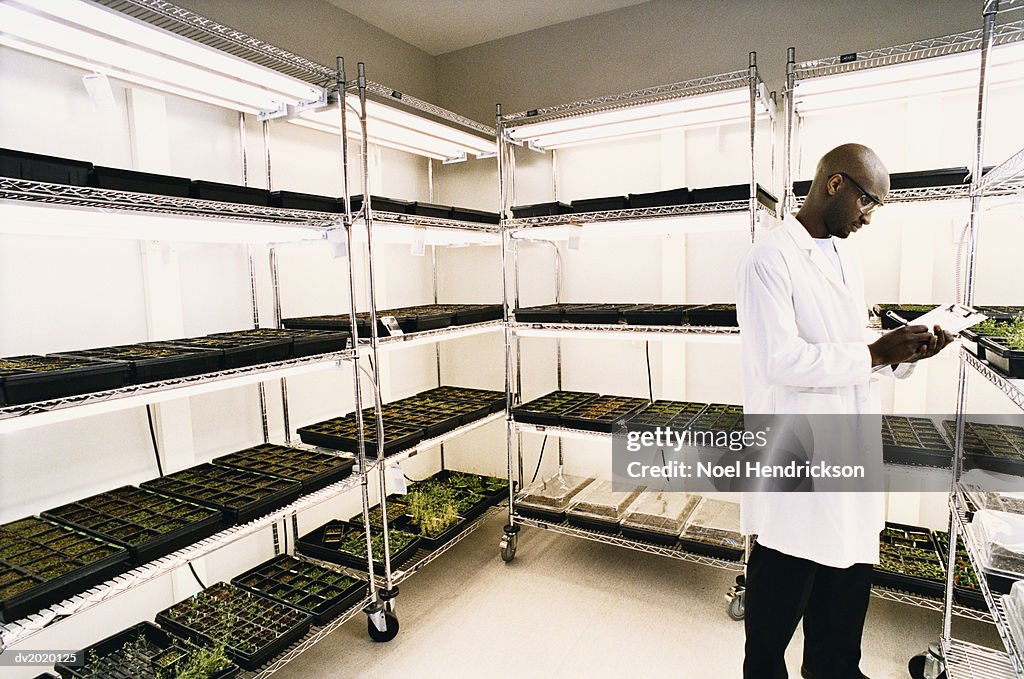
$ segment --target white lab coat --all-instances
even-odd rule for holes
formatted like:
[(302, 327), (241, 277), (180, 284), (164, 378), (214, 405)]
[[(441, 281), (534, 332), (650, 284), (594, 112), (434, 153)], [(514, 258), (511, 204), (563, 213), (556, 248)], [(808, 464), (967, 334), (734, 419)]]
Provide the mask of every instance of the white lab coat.
[[(868, 347), (877, 334), (867, 329), (868, 314), (863, 295), (863, 272), (857, 255), (839, 238), (835, 242), (847, 283), (794, 216), (787, 216), (781, 226), (763, 234), (741, 263), (738, 271), (737, 306), (741, 335), (742, 382), (745, 412), (758, 414), (819, 413), (878, 415), (880, 425), (881, 404)], [(744, 534), (758, 536), (758, 542), (777, 551), (837, 568), (878, 561), (878, 535), (884, 527), (884, 495), (880, 492), (747, 492), (741, 499), (741, 527)], [(880, 470), (882, 459), (880, 431), (870, 417), (859, 420), (862, 440), (856, 447), (869, 469)], [(901, 366), (896, 376), (905, 377), (912, 366)]]

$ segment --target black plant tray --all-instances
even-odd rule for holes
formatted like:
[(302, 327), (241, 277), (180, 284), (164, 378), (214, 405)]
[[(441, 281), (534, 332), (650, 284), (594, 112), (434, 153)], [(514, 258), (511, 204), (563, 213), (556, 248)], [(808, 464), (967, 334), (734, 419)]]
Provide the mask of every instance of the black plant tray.
[(573, 213), (612, 211), (617, 210), (626, 209), (630, 207), (629, 200), (624, 196), (613, 196), (576, 200), (571, 203)]
[(482, 223), (495, 224), (499, 224), (499, 214), (494, 212), (484, 211), (466, 208), (461, 208), (456, 206), (452, 208), (452, 218), (456, 220)]
[[(59, 398), (123, 387), (128, 381), (130, 373), (129, 367), (123, 363), (74, 358), (57, 355), (47, 357), (30, 355), (0, 359), (0, 374), (3, 378), (2, 384), (6, 403), (12, 405)], [(35, 370), (33, 366), (52, 366), (63, 367), (57, 370)], [(16, 363), (10, 370), (3, 368), (5, 361)]]
[(285, 360), (289, 358), (292, 348), (292, 340), (288, 338), (272, 338), (248, 337), (226, 334), (193, 338), (184, 338), (154, 344), (161, 346), (167, 345), (195, 349), (220, 350), (221, 354), (221, 369), (230, 369)]
[(809, 195), (808, 194), (813, 180), (802, 180), (793, 182), (793, 195), (800, 197)]
[(89, 185), (100, 188), (131, 192), (144, 193), (186, 198), (189, 197), (191, 179), (110, 167), (94, 166), (89, 177)]
[[(462, 497), (471, 495), (482, 499), (467, 510), (460, 509), (459, 514), (469, 521), (485, 512), (487, 508), (498, 503), (509, 494), (507, 481), (500, 479), (504, 482), (502, 487), (494, 490), (482, 489), (478, 491), (467, 487), (454, 484), (450, 480), (454, 471), (447, 469), (443, 469), (433, 475), (416, 483), (420, 483), (428, 481), (435, 481), (449, 484)], [(457, 472), (457, 473), (486, 478), (482, 476), (468, 472)]]
[(690, 203), (690, 190), (686, 187), (680, 188), (636, 194), (629, 194), (628, 199), (631, 209), (671, 206), (684, 205)]
[(88, 162), (0, 148), (0, 175), (14, 178), (76, 186), (88, 186), (89, 174), (93, 164)]
[(618, 308), (614, 305), (596, 304), (588, 304), (584, 305), (575, 305), (570, 307), (565, 310), (563, 316), (564, 322), (571, 323), (596, 324), (617, 324), (619, 321), (620, 313)]
[(750, 188), (749, 184), (738, 184), (736, 185), (718, 186), (692, 189), (690, 193), (690, 202), (696, 204), (737, 201), (749, 199), (750, 195)]
[(483, 305), (452, 305), (446, 308), (451, 310), (454, 314), (450, 325), (459, 326), (480, 323), (486, 320), (487, 312)]
[[(653, 431), (659, 428), (682, 429), (691, 423), (706, 408), (708, 404), (697, 402), (680, 402), (664, 400), (660, 400), (652, 403), (635, 414), (626, 421), (626, 425), (629, 430), (646, 431)], [(659, 412), (662, 405), (672, 405), (675, 412), (669, 413)]]
[[(250, 653), (232, 646), (229, 640), (226, 652), (243, 670), (255, 670), (271, 660), (307, 633), (311, 627), (312, 619), (309, 614), (253, 593), (247, 590), (223, 583), (218, 583), (194, 596), (199, 597), (210, 596), (210, 593), (225, 589), (233, 589), (237, 592), (236, 596), (254, 599), (262, 603), (261, 607), (269, 614), (277, 612), (281, 615), (292, 613), (297, 620), (284, 632), (265, 645)], [(173, 618), (169, 612), (175, 607), (173, 606), (156, 614), (156, 622), (163, 628), (190, 639), (209, 644), (216, 642), (205, 633)], [(248, 623), (243, 614), (239, 621)]]
[[(383, 405), (383, 416), (385, 423), (385, 433), (389, 423), (397, 423), (406, 427), (423, 430), (423, 439), (435, 438), (462, 425), (462, 413), (449, 411), (444, 413), (429, 408), (404, 407), (401, 402)], [(369, 408), (364, 411), (364, 421), (372, 421), (375, 416), (375, 409)]]
[(567, 305), (563, 304), (551, 304), (546, 305), (518, 308), (514, 313), (516, 322), (531, 323), (560, 323), (563, 319), (565, 310)]
[(619, 530), (623, 536), (640, 541), (669, 546), (675, 545), (678, 540), (678, 534), (674, 533), (665, 533), (638, 528), (620, 524)]
[[(943, 596), (945, 585), (944, 580), (931, 580), (920, 577), (884, 570), (877, 565), (873, 568), (872, 579), (873, 584), (889, 589), (938, 598)], [(886, 522), (886, 527), (925, 535), (927, 540), (927, 546), (920, 548), (930, 550), (935, 556), (935, 561), (942, 565), (941, 557), (933, 536), (928, 529), (890, 522)], [(888, 538), (883, 533), (879, 539), (884, 543), (891, 543), (892, 538)]]
[(576, 515), (571, 512), (566, 512), (566, 519), (570, 525), (590, 530), (595, 530), (614, 535), (618, 533), (620, 527), (618, 521), (605, 521), (587, 517), (583, 517)]
[(1017, 476), (1024, 476), (1024, 459), (1000, 457), (992, 454), (979, 454), (965, 453), (965, 461), (968, 468), (979, 469)]
[(696, 307), (696, 305), (644, 304), (642, 305), (628, 306), (622, 309), (622, 314), (628, 324), (633, 325), (678, 326), (685, 324), (687, 310)]
[(574, 211), (570, 205), (560, 202), (549, 202), (536, 204), (520, 206), (513, 206), (512, 210), (514, 218), (525, 218), (570, 214)]
[[(954, 601), (964, 606), (978, 610), (988, 610), (988, 606), (980, 587), (976, 588), (967, 587), (958, 585), (954, 582)], [(940, 533), (933, 532), (933, 536), (943, 567), (946, 568), (948, 563), (948, 545), (940, 537)], [(970, 559), (962, 549), (958, 551), (958, 557), (962, 554), (970, 565)], [(976, 579), (981, 577), (975, 572)], [(948, 534), (942, 531), (942, 537)]]
[(554, 524), (558, 524), (564, 522), (566, 518), (566, 514), (564, 510), (560, 512), (553, 511), (522, 505), (516, 502), (515, 507), (515, 512), (519, 515)]
[(431, 203), (417, 201), (413, 203), (413, 214), (420, 216), (431, 217), (435, 218), (448, 219), (452, 218), (452, 207), (433, 204)]
[(959, 167), (897, 173), (890, 173), (890, 190), (944, 186), (959, 185), (964, 184), (969, 170), (965, 167)]
[(1002, 342), (1000, 338), (986, 337), (981, 338), (979, 344), (985, 347), (986, 359), (989, 365), (1010, 379), (1024, 379), (1024, 350), (1012, 349)]
[[(55, 669), (63, 679), (94, 679), (100, 677), (104, 679), (157, 679), (157, 669), (150, 663), (164, 652), (172, 648), (189, 653), (197, 650), (192, 642), (177, 637), (145, 620), (83, 649), (78, 655), (88, 663), (99, 662), (99, 667), (78, 666), (74, 667), (59, 663), (55, 665)], [(227, 667), (209, 677), (209, 679), (231, 679), (239, 673), (239, 667), (230, 661)], [(170, 666), (181, 668), (187, 663), (187, 656)], [(137, 663), (146, 663), (141, 671)], [(132, 650), (122, 650), (129, 645)]]
[(194, 198), (213, 201), (265, 206), (269, 206), (269, 190), (263, 189), (194, 179), (191, 183), (189, 196)]
[(687, 310), (687, 324), (694, 326), (738, 327), (736, 306), (732, 304), (712, 304), (714, 305), (699, 306)]
[(936, 305), (913, 305), (916, 306), (929, 306), (928, 310), (916, 310), (907, 309), (897, 304), (879, 304), (877, 308), (881, 323), (883, 329), (895, 329), (903, 326), (903, 324), (890, 316), (887, 312), (892, 311), (908, 322), (914, 321)]
[(981, 360), (986, 360), (986, 349), (985, 345), (981, 344), (980, 340), (983, 336), (969, 328), (960, 332), (965, 341), (962, 345)]
[(417, 536), (419, 540), (419, 547), (433, 551), (449, 542), (467, 527), (474, 517), (460, 517), (457, 522), (436, 536), (432, 537), (423, 535), (419, 532), (418, 525), (409, 520), (408, 526), (407, 530)]
[[(512, 413), (515, 420), (519, 422), (551, 426), (557, 426), (561, 424), (563, 414), (598, 397), (597, 393), (562, 391), (560, 392), (552, 392), (544, 396), (513, 408)], [(567, 404), (557, 411), (548, 410), (545, 403), (550, 401), (556, 394), (565, 395), (574, 397), (572, 402)]]
[(630, 418), (648, 405), (647, 400), (622, 397), (600, 397), (597, 401), (606, 398), (614, 398), (626, 401), (625, 408), (612, 411), (611, 416), (604, 416), (600, 418), (593, 418), (581, 415), (579, 411), (593, 406), (595, 401), (589, 401), (576, 407), (560, 416), (561, 424), (567, 427), (607, 433), (611, 433), (620, 428)]
[[(214, 350), (192, 349), (180, 348), (158, 343), (135, 344), (55, 354), (69, 357), (126, 364), (130, 371), (129, 384), (141, 384), (216, 371), (221, 363), (221, 353)], [(147, 357), (145, 352), (158, 352), (166, 355)]]
[[(450, 326), (455, 314), (451, 312), (429, 312), (427, 313), (399, 313), (396, 317), (403, 332), (408, 333), (444, 328)], [(378, 318), (394, 314), (388, 311), (383, 311), (378, 313)]]
[[(367, 582), (325, 568), (316, 564), (288, 555), (280, 555), (234, 578), (231, 584), (310, 614), (315, 625), (321, 626), (332, 620), (367, 595)], [(295, 577), (304, 577), (331, 588), (326, 597), (321, 594), (311, 595), (295, 604), (282, 597), (307, 590), (286, 583), (282, 579), (287, 573)], [(325, 582), (325, 578), (338, 578), (337, 584)]]
[[(358, 453), (358, 441), (354, 417), (350, 416), (344, 418), (335, 418), (303, 427), (297, 430), (301, 440), (305, 443), (348, 452)], [(383, 453), (386, 456), (411, 447), (423, 439), (425, 432), (421, 429), (386, 423)], [(379, 447), (376, 437), (376, 427), (372, 422), (364, 421), (364, 432), (365, 454), (369, 457), (378, 457)], [(352, 422), (351, 433), (341, 431), (338, 424), (347, 421)]]
[[(43, 512), (42, 516), (80, 531), (94, 535), (106, 541), (125, 547), (129, 552), (131, 564), (144, 564), (214, 534), (222, 523), (221, 511), (130, 486), (123, 487)], [(124, 518), (112, 518), (111, 511), (132, 512), (138, 511), (169, 522), (184, 523), (179, 527), (166, 532), (146, 528)], [(168, 504), (175, 505), (163, 511), (142, 508)], [(170, 516), (166, 511), (189, 512), (179, 517)]]
[[(223, 523), (229, 525), (245, 523), (291, 502), (301, 494), (303, 485), (299, 482), (233, 468), (216, 466), (208, 463), (190, 468), (174, 474), (142, 483), (139, 487), (185, 499), (195, 503), (221, 510), (224, 514)], [(186, 480), (188, 474), (198, 474), (196, 481)], [(211, 488), (216, 483), (222, 483), (228, 488), (222, 489)], [(265, 486), (257, 488), (255, 484), (266, 482)]]
[(734, 548), (721, 545), (704, 542), (685, 537), (680, 537), (678, 541), (679, 545), (686, 551), (693, 553), (730, 561), (741, 561), (744, 553), (742, 548)]
[[(403, 214), (413, 214), (414, 202), (373, 195), (371, 193), (371, 210), (389, 212)], [(355, 195), (350, 197), (350, 205), (353, 213), (358, 212), (362, 207), (363, 199), (363, 195)]]
[(345, 350), (348, 346), (349, 338), (349, 332), (339, 331), (304, 329), (300, 330), (288, 329), (260, 328), (256, 329), (214, 334), (209, 337), (233, 339), (239, 339), (244, 341), (279, 340), (287, 340), (290, 344), (288, 352), (288, 357), (297, 358)]
[(335, 213), (343, 212), (343, 204), (339, 199), (325, 196), (287, 191), (274, 191), (269, 194), (269, 206), (290, 209)]
[(978, 311), (995, 320), (1007, 321), (1011, 321), (1024, 312), (1024, 307), (1018, 306), (994, 305), (975, 306)]
[(351, 475), (355, 460), (324, 453), (293, 448), (272, 444), (262, 444), (216, 458), (211, 462), (215, 465), (240, 469), (279, 477), (300, 482), (302, 486), (302, 494), (308, 494), (341, 480)]
[(885, 463), (893, 464), (942, 468), (949, 468), (951, 464), (952, 454), (950, 450), (943, 451), (885, 443), (883, 447), (883, 458)]
[[(22, 549), (0, 559), (0, 576), (12, 572), (24, 576), (0, 586), (0, 591), (21, 579), (38, 582), (35, 586), (0, 599), (0, 622), (9, 623), (85, 590), (122, 572), (128, 556), (127, 550), (47, 519), (30, 517), (0, 526), (0, 537), (11, 538), (11, 544)], [(73, 557), (58, 549), (47, 546), (53, 542), (71, 539), (76, 543), (87, 543), (93, 545), (91, 551), (99, 549), (108, 554), (98, 553), (91, 563), (77, 556)], [(74, 563), (78, 567), (45, 581), (32, 567), (35, 562), (52, 557), (61, 557), (62, 568)]]
[[(326, 532), (330, 529), (341, 529), (344, 535), (354, 532), (365, 537), (364, 527), (339, 520), (332, 520), (307, 534), (298, 538), (296, 545), (298, 551), (311, 557), (364, 571), (367, 569), (367, 558), (360, 556), (326, 546), (324, 542)], [(406, 546), (392, 555), (390, 559), (392, 570), (402, 566), (416, 551), (420, 545), (420, 537), (415, 537)], [(379, 557), (378, 551), (374, 550), (375, 559), (373, 563), (374, 573), (384, 573), (384, 562)], [(371, 527), (372, 534), (378, 534), (380, 531)], [(397, 532), (392, 529), (391, 533)]]

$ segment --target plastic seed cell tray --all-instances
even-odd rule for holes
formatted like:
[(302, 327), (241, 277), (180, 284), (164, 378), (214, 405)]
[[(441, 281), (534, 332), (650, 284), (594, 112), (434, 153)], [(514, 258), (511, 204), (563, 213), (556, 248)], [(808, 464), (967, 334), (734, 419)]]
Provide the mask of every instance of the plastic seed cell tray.
[(487, 406), (489, 412), (493, 413), (504, 410), (506, 401), (504, 392), (498, 391), (445, 385), (417, 394), (422, 398), (434, 398), (482, 406)]
[(126, 486), (43, 512), (42, 516), (123, 546), (129, 550), (131, 561), (136, 564), (145, 563), (212, 535), (220, 526), (222, 515), (218, 510), (131, 486)]
[(77, 358), (125, 363), (130, 369), (129, 383), (141, 384), (216, 371), (220, 365), (221, 357), (218, 351), (180, 348), (158, 343), (143, 343), (70, 352), (61, 355)]
[(565, 309), (570, 305), (562, 304), (550, 304), (537, 306), (517, 308), (514, 313), (516, 322), (529, 323), (559, 323), (563, 321)]
[(559, 474), (548, 479), (535, 483), (521, 491), (515, 499), (515, 505), (516, 511), (523, 515), (557, 523), (565, 520), (565, 514), (571, 500), (595, 479)]
[(43, 518), (30, 517), (0, 526), (0, 622), (11, 622), (84, 590), (121, 572), (129, 553), (122, 547)]
[(731, 327), (738, 327), (737, 313), (735, 304), (712, 304), (688, 309), (686, 324), (692, 326)]
[(336, 198), (310, 194), (287, 191), (275, 191), (270, 193), (269, 200), (269, 205), (273, 207), (333, 213), (343, 212), (342, 202)]
[(87, 186), (92, 165), (88, 162), (25, 152), (9, 149), (0, 149), (0, 175), (20, 179), (76, 186)]
[(179, 497), (206, 506), (221, 510), (224, 514), (224, 524), (229, 525), (247, 522), (290, 502), (302, 493), (302, 484), (296, 481), (210, 464), (204, 464), (140, 484), (142, 488)]
[(576, 200), (572, 201), (572, 209), (574, 213), (611, 211), (625, 209), (630, 207), (629, 199), (625, 196), (612, 196), (610, 197), (604, 197)]
[[(964, 452), (966, 461), (971, 467), (1020, 476), (1024, 475), (1024, 428), (1007, 425), (966, 421), (964, 432)], [(943, 426), (951, 439), (955, 438), (955, 420), (943, 420)]]
[(1007, 321), (1012, 320), (1019, 315), (1024, 314), (1024, 307), (1018, 306), (996, 305), (989, 305), (985, 306), (975, 306), (976, 309), (990, 318), (998, 320)]
[(640, 305), (626, 306), (621, 309), (622, 315), (628, 325), (682, 326), (686, 321), (686, 314), (689, 309), (697, 308), (699, 305), (657, 304), (644, 304)]
[[(393, 528), (405, 530), (408, 524), (407, 511), (408, 507), (403, 497), (396, 495), (388, 495), (387, 502), (388, 525)], [(381, 504), (369, 508), (369, 519), (371, 527), (383, 529), (383, 522)], [(349, 519), (348, 523), (361, 527), (363, 526), (363, 515), (361, 511)]]
[(643, 208), (684, 205), (690, 203), (690, 190), (686, 187), (659, 191), (636, 194), (629, 194), (628, 198), (630, 207), (634, 209)]
[[(386, 423), (397, 423), (411, 427), (424, 429), (424, 438), (434, 438), (457, 428), (462, 424), (463, 416), (465, 409), (455, 405), (447, 407), (440, 405), (426, 405), (421, 402), (398, 402), (382, 406), (382, 415)], [(374, 418), (374, 409), (368, 409), (364, 414), (364, 418)]]
[(513, 408), (513, 416), (516, 421), (543, 425), (556, 426), (562, 423), (562, 416), (578, 407), (589, 403), (600, 397), (597, 393), (570, 391), (555, 391), (546, 395)]
[(260, 328), (256, 329), (214, 334), (209, 337), (239, 338), (245, 340), (287, 340), (290, 344), (288, 357), (297, 358), (332, 352), (343, 351), (348, 347), (349, 339), (349, 332), (337, 331), (305, 329), (300, 330), (284, 329)]
[(1003, 593), (1007, 593), (1013, 581), (1024, 578), (1024, 516), (997, 512), (985, 508), (976, 512), (968, 529), (980, 553), (981, 567), (986, 573), (993, 590)]
[(737, 405), (723, 404), (709, 404), (704, 410), (687, 425), (692, 429), (701, 431), (724, 432), (730, 432), (744, 429), (743, 407)]
[[(457, 491), (453, 494), (455, 501), (457, 514), (453, 522), (445, 526), (438, 532), (431, 533), (424, 530), (417, 518), (411, 515), (406, 516), (405, 530), (416, 535), (419, 540), (419, 546), (425, 549), (433, 551), (448, 542), (461, 532), (475, 516), (468, 516), (479, 504), (480, 514), (489, 505), (484, 497), (463, 491)], [(412, 503), (415, 495), (421, 492), (429, 492), (432, 487), (443, 487), (449, 485), (442, 479), (433, 478), (413, 484), (405, 498), (407, 502)]]
[(931, 419), (918, 417), (913, 418), (890, 416), (883, 416), (882, 436), (884, 459), (887, 463), (936, 467), (950, 467), (952, 450), (943, 438)]
[(942, 596), (945, 579), (945, 571), (931, 534), (927, 529), (888, 522), (880, 537), (880, 563), (874, 567), (872, 579), (874, 584), (887, 588), (932, 597)]
[(189, 195), (194, 198), (206, 200), (264, 206), (269, 206), (269, 191), (264, 189), (200, 180), (195, 180), (191, 182)]
[(90, 174), (89, 184), (99, 188), (131, 192), (144, 193), (186, 198), (189, 197), (191, 179), (109, 167), (95, 166)]
[(1018, 348), (1011, 348), (1006, 339), (988, 336), (979, 338), (979, 345), (984, 346), (986, 359), (992, 367), (1010, 379), (1024, 379), (1024, 349)]
[(452, 218), (456, 220), (482, 223), (495, 224), (499, 224), (499, 214), (494, 212), (484, 211), (467, 208), (461, 208), (456, 206), (452, 208)]
[(353, 460), (339, 457), (335, 455), (272, 444), (262, 444), (216, 458), (212, 461), (214, 465), (236, 468), (266, 474), (300, 482), (304, 495), (346, 478), (351, 474), (354, 464)]
[(161, 627), (202, 643), (213, 643), (219, 639), (225, 640), (227, 653), (242, 669), (255, 670), (272, 659), (309, 631), (312, 621), (311, 615), (230, 584), (220, 582), (157, 614), (156, 621)]
[[(371, 210), (403, 214), (412, 214), (415, 203), (403, 200), (373, 195), (371, 193)], [(350, 205), (352, 213), (357, 213), (362, 209), (363, 199), (363, 195), (355, 195), (350, 197)]]
[[(83, 649), (79, 655), (86, 659), (86, 665), (77, 667), (58, 664), (54, 667), (63, 679), (162, 679), (177, 676), (188, 666), (192, 655), (199, 649), (194, 643), (173, 635), (149, 622), (142, 622)], [(205, 676), (209, 679), (230, 679), (238, 674), (240, 670), (232, 661), (226, 660), (221, 669)]]
[(502, 320), (504, 313), (503, 305), (499, 304), (460, 304), (454, 306), (456, 310), (456, 315), (453, 321), (453, 325), (463, 325), (498, 320)]
[(230, 369), (265, 363), (287, 360), (290, 356), (292, 342), (291, 338), (251, 336), (231, 333), (194, 338), (182, 338), (154, 344), (196, 349), (219, 350), (221, 354), (221, 369)]
[(601, 396), (575, 407), (561, 415), (561, 423), (568, 427), (610, 433), (621, 427), (623, 423), (649, 403), (646, 399), (615, 396)]
[(667, 545), (674, 545), (685, 527), (687, 520), (700, 501), (700, 496), (679, 492), (643, 492), (627, 510), (620, 523), (620, 529), (623, 535), (636, 539)]
[[(970, 558), (962, 540), (958, 540), (954, 576), (954, 600), (962, 605), (979, 610), (987, 610), (987, 604), (985, 600), (978, 581), (978, 577), (971, 563)], [(949, 537), (947, 531), (933, 531), (932, 536), (937, 548), (941, 564), (946, 569), (949, 546)]]
[(489, 499), (489, 504), (495, 504), (503, 498), (508, 497), (509, 489), (508, 479), (450, 470), (441, 470), (434, 478), (447, 480), (453, 487), (484, 496)]
[(434, 218), (449, 219), (452, 217), (452, 207), (439, 205), (420, 201), (416, 201), (413, 205), (413, 213), (419, 216), (434, 217)]
[(666, 400), (657, 400), (629, 419), (625, 424), (629, 429), (653, 431), (658, 428), (680, 430), (685, 429), (702, 412), (707, 408), (708, 404), (696, 402), (685, 402)]
[(891, 311), (905, 320), (911, 322), (935, 308), (937, 305), (893, 304), (878, 304), (876, 309), (881, 320), (882, 329), (894, 329), (902, 327), (902, 323), (890, 316), (887, 312)]
[(57, 355), (48, 356), (26, 355), (0, 359), (0, 376), (6, 404), (13, 405), (60, 398), (123, 387), (128, 381), (131, 371), (125, 363), (100, 361), (83, 358)]
[[(358, 452), (358, 441), (357, 424), (353, 414), (344, 417), (334, 418), (297, 429), (301, 440), (307, 444), (356, 453)], [(370, 457), (378, 457), (381, 447), (385, 456), (411, 447), (424, 438), (424, 430), (395, 423), (385, 423), (385, 439), (382, 447), (377, 439), (377, 428), (372, 421), (364, 420), (363, 431), (366, 455)]]
[[(311, 557), (365, 571), (367, 567), (366, 542), (364, 527), (337, 520), (333, 520), (298, 538), (297, 545), (298, 551)], [(388, 534), (392, 569), (398, 568), (408, 560), (419, 547), (420, 539), (415, 535), (406, 531), (391, 529)], [(375, 572), (384, 572), (383, 553), (383, 533), (378, 529), (371, 528)]]
[(680, 545), (689, 551), (728, 560), (737, 561), (743, 557), (744, 541), (740, 531), (740, 512), (738, 503), (727, 502), (704, 497), (692, 512), (680, 537)]
[(338, 616), (366, 595), (367, 587), (366, 582), (289, 555), (280, 555), (240, 575), (231, 581), (234, 585), (298, 609), (311, 615), (315, 625), (321, 626)]
[(612, 325), (620, 323), (620, 312), (617, 306), (612, 304), (578, 304), (567, 307), (563, 313), (563, 320), (567, 323), (572, 323)]
[(570, 214), (574, 211), (570, 205), (560, 202), (549, 202), (536, 204), (519, 206), (513, 206), (512, 211), (514, 218), (525, 218)]
[(614, 491), (612, 481), (600, 480), (593, 483), (574, 497), (567, 509), (566, 516), (569, 523), (578, 526), (617, 534), (619, 528), (619, 524), (630, 505), (637, 499), (644, 488), (639, 486), (630, 491)]
[(916, 188), (921, 188), (943, 186), (960, 185), (964, 183), (968, 175), (967, 167), (957, 167), (897, 173), (890, 173), (890, 190)]

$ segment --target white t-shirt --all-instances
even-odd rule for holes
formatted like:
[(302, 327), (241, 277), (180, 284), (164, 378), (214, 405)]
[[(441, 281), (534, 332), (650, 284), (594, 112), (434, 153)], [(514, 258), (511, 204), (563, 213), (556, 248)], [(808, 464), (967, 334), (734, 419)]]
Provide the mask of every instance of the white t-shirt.
[(840, 275), (845, 285), (847, 283), (841, 261), (832, 237), (830, 236), (826, 238), (812, 238), (815, 244), (823, 253), (836, 269)]

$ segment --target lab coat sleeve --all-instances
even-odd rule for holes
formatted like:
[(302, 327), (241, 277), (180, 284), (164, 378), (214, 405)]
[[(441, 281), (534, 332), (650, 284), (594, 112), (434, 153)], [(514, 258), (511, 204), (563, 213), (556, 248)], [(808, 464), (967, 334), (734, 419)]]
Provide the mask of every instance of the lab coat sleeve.
[[(894, 366), (890, 365), (877, 366), (873, 370), (874, 373), (892, 376), (898, 379), (905, 379), (910, 377), (913, 373), (917, 363), (900, 363)], [(868, 328), (865, 332), (865, 342), (872, 343), (882, 334)]]
[(737, 290), (737, 308), (742, 340), (749, 345), (756, 369), (767, 383), (774, 386), (805, 388), (836, 387), (865, 384), (870, 381), (872, 369), (870, 352), (865, 342), (842, 342), (810, 343), (800, 337), (796, 321), (793, 284), (783, 254), (772, 248), (754, 248), (740, 265)]

